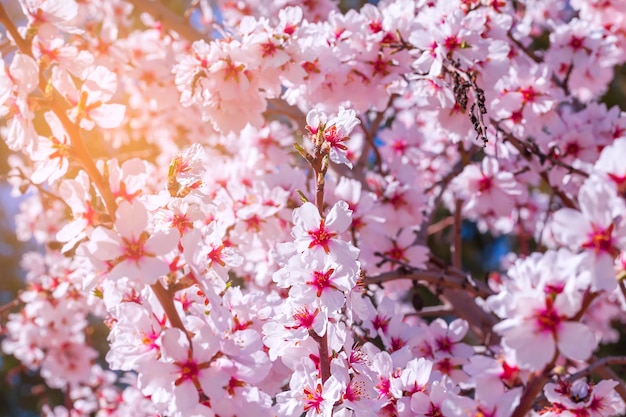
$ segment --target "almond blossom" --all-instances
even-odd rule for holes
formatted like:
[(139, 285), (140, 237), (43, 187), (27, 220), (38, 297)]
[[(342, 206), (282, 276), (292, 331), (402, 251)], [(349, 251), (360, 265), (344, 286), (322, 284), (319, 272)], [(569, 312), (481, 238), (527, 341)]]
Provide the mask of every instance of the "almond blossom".
[(176, 246), (179, 237), (177, 231), (171, 229), (167, 231), (156, 232), (151, 235), (145, 230), (148, 225), (148, 214), (143, 204), (139, 202), (123, 202), (119, 205), (115, 227), (115, 231), (102, 227), (98, 227), (92, 232), (87, 248), (90, 253), (99, 260), (108, 261), (110, 266), (106, 277), (113, 280), (127, 277), (139, 284), (149, 285), (155, 283), (160, 276), (165, 275), (169, 271), (168, 264), (159, 256), (167, 254)]
[(579, 195), (580, 211), (569, 208), (563, 208), (554, 214), (552, 229), (557, 241), (567, 244), (571, 249), (581, 251), (582, 262), (589, 266), (589, 278), (594, 288), (608, 290), (615, 288), (616, 282), (613, 267), (613, 259), (626, 245), (624, 229), (621, 219), (625, 209), (623, 202), (618, 200), (614, 189), (609, 186), (606, 181), (592, 177), (585, 182), (581, 188)]

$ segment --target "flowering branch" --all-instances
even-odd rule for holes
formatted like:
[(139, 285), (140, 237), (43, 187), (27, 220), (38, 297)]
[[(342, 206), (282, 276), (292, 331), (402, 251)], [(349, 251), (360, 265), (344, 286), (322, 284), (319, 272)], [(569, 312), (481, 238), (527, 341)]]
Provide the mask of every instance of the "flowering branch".
[[(94, 183), (101, 195), (107, 208), (109, 215), (114, 221), (117, 205), (108, 185), (97, 168), (83, 141), (80, 129), (75, 123), (71, 122), (66, 113), (67, 109), (65, 101), (61, 95), (51, 84), (49, 85), (40, 72), (39, 75), (39, 87), (42, 92), (46, 91), (50, 91), (50, 108), (58, 118), (69, 136), (72, 146), (74, 156), (81, 164)], [(22, 53), (32, 58), (33, 56), (29, 43), (22, 38), (14, 24), (13, 24), (1, 3), (0, 5), (0, 21), (11, 35), (16, 44)]]
[[(42, 91), (49, 91), (51, 100), (50, 107), (62, 124), (70, 139), (74, 156), (81, 164), (95, 185), (103, 199), (111, 221), (115, 221), (117, 206), (115, 198), (106, 180), (101, 174), (83, 141), (79, 126), (71, 121), (67, 115), (67, 107), (63, 98), (59, 92), (46, 82), (40, 72), (39, 77), (39, 86)], [(163, 308), (172, 325), (186, 332), (181, 319), (173, 303), (172, 295), (167, 293), (159, 281), (151, 286)], [(2, 4), (0, 4), (0, 21), (10, 33), (21, 52), (33, 58), (29, 45), (20, 35), (15, 26), (8, 16)]]

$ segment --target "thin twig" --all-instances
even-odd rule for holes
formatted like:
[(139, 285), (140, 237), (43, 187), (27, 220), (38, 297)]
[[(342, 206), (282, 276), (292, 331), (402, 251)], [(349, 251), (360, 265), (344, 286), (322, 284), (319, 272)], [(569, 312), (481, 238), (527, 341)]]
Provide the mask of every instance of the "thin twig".
[(626, 284), (625, 284), (623, 279), (618, 279), (618, 285), (620, 289), (622, 296), (623, 296), (625, 301), (626, 301)]
[(403, 266), (393, 271), (381, 273), (377, 275), (366, 277), (364, 281), (365, 285), (374, 284), (380, 284), (401, 279), (407, 279), (427, 283), (440, 288), (444, 288), (457, 289), (469, 292), (475, 296), (486, 298), (494, 293), (487, 285), (480, 281), (469, 280), (467, 275), (453, 273), (449, 271), (433, 270), (423, 270), (416, 268), (408, 268)]
[(573, 374), (567, 378), (570, 381), (574, 381), (584, 377), (586, 377), (596, 372), (597, 368), (610, 366), (615, 365), (626, 365), (626, 356), (611, 356), (596, 360), (590, 364), (582, 370), (578, 372)]

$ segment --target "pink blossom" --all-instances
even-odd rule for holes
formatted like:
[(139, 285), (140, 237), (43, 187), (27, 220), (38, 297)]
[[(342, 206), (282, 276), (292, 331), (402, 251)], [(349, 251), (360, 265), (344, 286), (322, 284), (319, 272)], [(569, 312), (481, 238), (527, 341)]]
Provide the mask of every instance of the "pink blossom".
[(117, 87), (117, 77), (115, 73), (103, 66), (97, 66), (85, 72), (83, 82), (79, 91), (67, 72), (56, 67), (53, 70), (53, 84), (73, 108), (67, 113), (71, 119), (80, 124), (83, 129), (90, 130), (96, 125), (102, 128), (114, 128), (121, 125), (125, 112), (125, 106), (121, 104), (113, 104), (107, 103), (113, 96)]
[(592, 177), (585, 182), (581, 188), (579, 194), (580, 211), (569, 208), (562, 208), (553, 215), (552, 228), (556, 240), (574, 250), (582, 251), (581, 262), (589, 267), (589, 279), (594, 288), (608, 290), (615, 288), (616, 282), (613, 267), (613, 259), (622, 248), (626, 248), (626, 234), (621, 220), (621, 216), (625, 210), (623, 203), (617, 199), (615, 189), (610, 187), (605, 181)]
[(148, 225), (148, 214), (142, 203), (138, 202), (129, 203), (125, 201), (119, 205), (116, 215), (115, 231), (101, 227), (96, 228), (91, 235), (90, 241), (88, 245), (89, 251), (98, 259), (105, 261), (110, 261), (111, 268), (107, 275), (109, 279), (118, 279), (122, 277), (127, 277), (141, 284), (152, 284), (161, 276), (167, 274), (169, 270), (168, 264), (159, 256), (166, 254), (174, 248), (179, 238), (178, 233), (171, 229), (166, 232), (156, 232), (151, 235), (145, 230)]
[(346, 202), (340, 201), (333, 206), (325, 218), (321, 217), (317, 208), (312, 203), (307, 202), (293, 212), (293, 221), (294, 225), (293, 232), (297, 250), (302, 253), (309, 251), (315, 251), (322, 252), (329, 255), (339, 263), (344, 264), (351, 264), (358, 254), (358, 250), (346, 242), (339, 239), (339, 235), (345, 231), (351, 223), (351, 213)]

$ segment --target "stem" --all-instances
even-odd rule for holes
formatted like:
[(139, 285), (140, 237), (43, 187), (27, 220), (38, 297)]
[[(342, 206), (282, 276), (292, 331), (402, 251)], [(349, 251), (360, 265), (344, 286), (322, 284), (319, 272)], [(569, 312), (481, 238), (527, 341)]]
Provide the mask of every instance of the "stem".
[(19, 299), (16, 298), (7, 303), (7, 304), (0, 306), (0, 315), (4, 314), (8, 311), (18, 306), (20, 302)]
[(188, 333), (176, 309), (171, 294), (163, 286), (158, 280), (156, 283), (151, 285), (152, 290), (156, 296), (164, 310), (164, 311), (172, 326), (182, 330), (184, 334), (188, 336)]
[(461, 216), (462, 204), (462, 200), (457, 199), (455, 203), (455, 207), (453, 229), (453, 247), (452, 245), (453, 266), (458, 269), (462, 269), (462, 238), (461, 234), (462, 220)]
[(1, 2), (0, 4), (0, 22), (4, 26), (11, 36), (11, 37), (21, 52), (26, 54), (32, 57), (31, 46), (26, 40), (22, 38), (16, 27), (13, 23), (11, 19), (8, 15)]
[[(511, 417), (524, 417), (532, 408), (535, 402), (537, 396), (541, 391), (549, 379), (549, 372), (553, 367), (556, 359), (546, 366), (541, 374), (535, 376), (526, 388), (521, 396), (519, 404), (511, 415)], [(558, 356), (558, 353), (554, 356)]]
[(573, 381), (590, 375), (594, 373), (598, 368), (607, 367), (613, 365), (626, 365), (626, 356), (610, 356), (599, 359), (594, 362), (590, 364), (584, 369), (576, 373), (571, 375), (567, 380)]
[[(315, 184), (315, 204), (321, 217), (324, 218), (323, 211), (324, 199), (325, 176), (328, 166), (327, 161), (324, 159), (329, 157), (322, 151), (323, 138), (321, 128), (315, 139), (315, 146), (313, 156), (309, 157), (308, 153), (306, 158), (314, 172)], [(328, 347), (328, 334), (327, 330), (322, 337), (312, 332), (312, 336), (318, 344), (320, 364), (320, 368), (322, 383), (325, 383), (330, 377), (330, 361)]]

